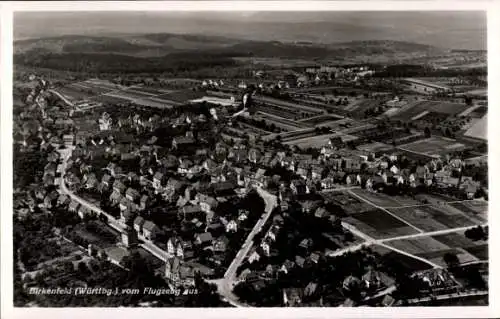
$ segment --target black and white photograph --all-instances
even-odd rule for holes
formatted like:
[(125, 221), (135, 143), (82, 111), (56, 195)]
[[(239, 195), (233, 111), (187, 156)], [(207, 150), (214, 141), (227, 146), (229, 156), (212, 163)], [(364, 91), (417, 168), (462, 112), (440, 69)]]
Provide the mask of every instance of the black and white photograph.
[(123, 307), (146, 308), (324, 308), (489, 307), (488, 43), (487, 10), (358, 11), (288, 11), (285, 2), (281, 11), (252, 10), (232, 11), (119, 11), (16, 11), (12, 13), (12, 78), (11, 133), (12, 162), (12, 211), (1, 211), (12, 219), (13, 307), (26, 308)]

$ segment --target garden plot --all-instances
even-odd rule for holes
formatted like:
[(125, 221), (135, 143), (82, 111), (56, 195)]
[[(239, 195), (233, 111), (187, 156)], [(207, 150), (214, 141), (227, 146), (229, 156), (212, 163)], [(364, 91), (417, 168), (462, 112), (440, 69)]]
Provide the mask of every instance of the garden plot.
[(367, 200), (376, 205), (384, 208), (389, 207), (391, 208), (396, 207), (415, 205), (421, 204), (419, 203), (421, 202), (417, 200), (410, 197), (396, 196), (390, 196), (380, 193), (376, 193), (367, 191), (363, 189), (352, 189), (351, 192)]
[(477, 258), (465, 250), (461, 247), (454, 245), (450, 246), (432, 237), (419, 237), (421, 238), (396, 240), (388, 243), (388, 245), (422, 258), (428, 260), (433, 263), (443, 267), (447, 266), (444, 260), (444, 256), (449, 253), (457, 255), (460, 263), (466, 263), (479, 260)]
[[(448, 204), (450, 210), (454, 210), (459, 213), (468, 218), (476, 224), (482, 224), (487, 223), (487, 212), (488, 208), (487, 201), (485, 204), (479, 201), (462, 201), (464, 202), (452, 203)], [(480, 202), (480, 205), (477, 205), (478, 202)]]
[(459, 213), (447, 207), (447, 205), (443, 206), (423, 206), (393, 208), (387, 209), (391, 212), (411, 224), (425, 231), (434, 231), (475, 225), (474, 221)]
[(387, 213), (378, 209), (373, 210), (361, 213), (353, 214), (343, 220), (355, 227), (362, 232), (373, 238), (380, 239), (409, 235), (418, 233), (415, 229), (394, 217)]

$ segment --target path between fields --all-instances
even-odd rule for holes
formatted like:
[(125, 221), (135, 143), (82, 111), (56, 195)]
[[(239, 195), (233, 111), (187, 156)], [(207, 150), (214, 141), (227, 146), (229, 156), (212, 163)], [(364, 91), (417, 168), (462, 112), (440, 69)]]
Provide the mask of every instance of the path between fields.
[(383, 211), (389, 214), (393, 217), (397, 219), (407, 225), (414, 229), (420, 233), (424, 233), (424, 231), (409, 223), (400, 217), (391, 212), (383, 207), (379, 206), (365, 198), (357, 194), (356, 194), (350, 190), (349, 189), (348, 193), (353, 196)]
[[(430, 203), (428, 204), (417, 204), (411, 205), (391, 206), (385, 206), (382, 208), (388, 209), (392, 209), (409, 208), (418, 207), (435, 206), (440, 204), (436, 204)], [(442, 204), (449, 204), (465, 202), (474, 202), (474, 201), (478, 202), (482, 202), (485, 200), (477, 199), (472, 199), (470, 200), (463, 200), (444, 202), (439, 203)]]
[[(379, 245), (407, 256), (421, 261), (433, 266), (435, 268), (442, 268), (442, 267), (423, 258), (388, 245), (392, 241), (410, 239), (416, 239), (424, 237), (443, 235), (463, 231), (477, 227), (478, 226), (467, 226), (449, 229), (433, 231), (429, 232), (406, 235), (380, 239), (375, 239), (359, 231), (353, 226), (343, 222), (342, 226), (352, 232), (352, 233), (365, 240), (364, 242), (337, 250), (327, 255), (332, 257), (342, 255), (346, 253), (356, 251), (371, 245)], [(487, 224), (483, 224), (482, 227), (488, 226)], [(479, 263), (477, 260), (471, 263)]]

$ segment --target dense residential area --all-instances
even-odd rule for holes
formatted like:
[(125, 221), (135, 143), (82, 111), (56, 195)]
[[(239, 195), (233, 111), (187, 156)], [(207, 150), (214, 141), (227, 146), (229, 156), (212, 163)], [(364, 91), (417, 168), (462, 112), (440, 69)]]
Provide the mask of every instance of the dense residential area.
[[(112, 60), (112, 53), (88, 53), (100, 47), (83, 36), (64, 46), (67, 52), (51, 53), (34, 50), (44, 39), (16, 41), (14, 80), (14, 300), (16, 306), (274, 307), (315, 307), (485, 305), (488, 301), (488, 173), (487, 110), (485, 51), (439, 51), (411, 43), (379, 41), (351, 44), (360, 59), (342, 54), (339, 48), (322, 49), (294, 44), (268, 43), (269, 53), (263, 42), (230, 44), (200, 61), (198, 50), (160, 63), (155, 59), (124, 54)], [(39, 294), (31, 292), (56, 287), (75, 289), (99, 288), (99, 294)], [(393, 58), (369, 63), (362, 58), (367, 47), (379, 47), (383, 55)], [(148, 35), (147, 40), (161, 42), (164, 37)], [(117, 53), (127, 39), (116, 39)], [(47, 48), (54, 41), (70, 41), (66, 38), (46, 40)], [(285, 51), (294, 57), (278, 58)], [(230, 41), (207, 37), (204, 41)], [(132, 64), (130, 73), (121, 67)]]

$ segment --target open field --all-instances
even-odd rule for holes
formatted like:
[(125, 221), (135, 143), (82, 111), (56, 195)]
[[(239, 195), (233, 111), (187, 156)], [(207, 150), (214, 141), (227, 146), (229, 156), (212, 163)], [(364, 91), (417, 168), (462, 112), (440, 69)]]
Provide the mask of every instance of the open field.
[(66, 87), (59, 88), (58, 87), (56, 91), (63, 95), (65, 97), (69, 100), (73, 102), (75, 102), (79, 100), (83, 100), (91, 98), (94, 95), (86, 93), (80, 90), (75, 89), (68, 86), (64, 86)]
[(371, 99), (364, 99), (357, 103), (356, 103), (351, 107), (345, 108), (351, 113), (349, 113), (352, 117), (357, 118), (364, 118), (365, 112), (368, 110), (373, 109), (380, 105), (381, 103), (380, 101)]
[(485, 241), (474, 241), (465, 237), (464, 232), (457, 232), (453, 233), (444, 235), (433, 236), (433, 240), (434, 239), (450, 247), (462, 248), (468, 251), (470, 250), (473, 255), (477, 255), (476, 257), (481, 260), (488, 259), (483, 257), (488, 254), (488, 243)]
[(306, 119), (302, 120), (299, 120), (299, 122), (303, 122), (312, 125), (319, 125), (325, 122), (335, 121), (336, 120), (342, 119), (342, 117), (334, 115), (329, 114), (327, 115), (321, 115)]
[(451, 206), (459, 210), (463, 213), (473, 218), (478, 220), (483, 223), (486, 223), (488, 219), (488, 202), (478, 201), (464, 201), (459, 203), (454, 203), (448, 204)]
[(424, 237), (420, 238), (410, 239), (405, 239), (390, 241), (389, 245), (398, 249), (402, 250), (411, 254), (419, 254), (436, 251), (447, 250), (451, 248), (449, 246), (431, 237)]
[(273, 123), (278, 127), (283, 129), (292, 131), (300, 129), (309, 128), (305, 124), (298, 122), (279, 117), (271, 114), (265, 113), (259, 111), (256, 117), (256, 119), (258, 118), (263, 119), (269, 123)]
[(82, 224), (75, 226), (72, 232), (92, 244), (101, 248), (109, 247), (115, 245), (118, 237), (118, 233), (112, 230), (101, 222), (95, 222), (95, 230), (97, 231), (93, 231), (94, 226), (91, 228), (87, 228)]
[(378, 245), (374, 245), (370, 247), (373, 251), (387, 258), (392, 260), (396, 260), (404, 266), (408, 273), (411, 273), (419, 271), (427, 270), (433, 268), (429, 264), (408, 256), (399, 253), (382, 246)]
[(145, 98), (147, 99), (143, 99), (135, 100), (134, 103), (139, 105), (151, 107), (160, 108), (171, 108), (175, 105), (177, 105), (177, 103), (173, 103), (169, 101), (158, 100), (153, 98)]
[(148, 94), (138, 93), (137, 91), (133, 92), (132, 90), (121, 90), (123, 91), (119, 91), (107, 93), (104, 94), (106, 95), (114, 97), (122, 98), (130, 100), (144, 99), (150, 97), (150, 95)]
[(129, 100), (121, 98), (109, 96), (107, 95), (101, 95), (93, 98), (93, 100), (104, 103), (113, 104), (119, 104), (129, 102)]
[(464, 236), (457, 233), (450, 234), (431, 237), (424, 237), (413, 239), (407, 239), (391, 241), (388, 245), (426, 259), (443, 267), (447, 266), (443, 257), (448, 253), (456, 254), (461, 264), (462, 263), (467, 263), (481, 260), (466, 249), (471, 247), (471, 251), (478, 250), (477, 255), (481, 255), (482, 248), (475, 248), (480, 246), (472, 241), (467, 242), (468, 239)]
[[(265, 105), (258, 105), (256, 106), (256, 110), (264, 113), (280, 117), (286, 119), (291, 120), (295, 120), (303, 117), (301, 114), (292, 109), (288, 108), (282, 107), (275, 105), (263, 104)], [(299, 121), (296, 122), (299, 123)]]
[(151, 87), (141, 86), (142, 87), (137, 87), (132, 90), (137, 91), (139, 91), (143, 93), (149, 93), (155, 95), (167, 94), (173, 92), (173, 90), (166, 89), (160, 88), (155, 88)]
[(206, 95), (204, 92), (200, 92), (189, 90), (190, 89), (187, 89), (183, 90), (178, 90), (163, 94), (156, 97), (157, 98), (169, 101), (173, 101), (176, 102), (185, 103), (190, 100), (201, 98)]
[(73, 89), (78, 90), (79, 90), (83, 92), (88, 92), (92, 94), (101, 94), (112, 91), (108, 88), (103, 88), (96, 85), (91, 84), (84, 82), (80, 82), (78, 83), (74, 83), (67, 86)]
[(481, 118), (485, 116), (487, 114), (488, 108), (487, 106), (479, 106), (475, 108), (468, 114), (470, 117), (477, 118)]
[(425, 206), (420, 206), (412, 207), (392, 208), (388, 209), (389, 211), (415, 226), (425, 231), (433, 231), (468, 226), (472, 226), (477, 224), (476, 220), (470, 218), (453, 208), (447, 205), (431, 206)]
[[(315, 148), (322, 148), (322, 147), (327, 145), (330, 139), (334, 137), (341, 136), (338, 134), (327, 134), (323, 135), (317, 135), (291, 140), (284, 142), (284, 144), (291, 145), (295, 145), (301, 148), (306, 148), (310, 147)], [(358, 137), (352, 136), (352, 139), (356, 139)]]
[(489, 139), (488, 138), (487, 130), (488, 118), (486, 114), (485, 116), (478, 120), (469, 128), (470, 129), (465, 132), (464, 136), (480, 139), (485, 140)]
[(420, 140), (406, 144), (398, 146), (398, 148), (415, 153), (430, 156), (435, 156), (463, 149), (465, 145), (456, 141), (457, 140), (435, 136), (434, 136), (427, 139)]
[(480, 260), (488, 260), (489, 256), (488, 249), (488, 244), (480, 244), (482, 245), (478, 245), (471, 247), (464, 248), (467, 252), (471, 254)]
[(301, 112), (309, 113), (317, 115), (324, 113), (324, 111), (320, 109), (299, 104), (299, 103), (285, 101), (278, 99), (268, 97), (260, 96), (255, 98), (256, 101), (261, 102), (266, 104), (275, 105), (279, 106), (279, 107), (291, 109)]
[(350, 191), (368, 200), (374, 204), (381, 207), (398, 207), (412, 205), (417, 205), (421, 203), (417, 200), (410, 198), (412, 197), (394, 196), (390, 196), (380, 193), (369, 192), (369, 191), (362, 189), (354, 189)]
[(100, 87), (105, 88), (112, 90), (119, 90), (124, 89), (127, 87), (121, 85), (110, 82), (111, 81), (96, 79), (89, 79), (84, 82), (84, 83), (89, 84)]
[(298, 139), (292, 139), (287, 140), (284, 144), (295, 145), (301, 148), (305, 147), (306, 148), (310, 147), (315, 148), (321, 148), (327, 145), (330, 139), (336, 137), (341, 137), (344, 142), (346, 142), (358, 139), (358, 137), (352, 135), (342, 134), (337, 133), (335, 134), (330, 134), (315, 136), (315, 135)]
[(465, 104), (453, 103), (438, 101), (415, 101), (409, 103), (405, 106), (401, 108), (399, 112), (393, 114), (391, 118), (404, 121), (409, 121), (413, 118), (416, 117), (424, 112), (434, 112), (444, 114), (448, 116), (458, 114), (462, 112), (469, 107)]
[(380, 239), (413, 234), (418, 232), (413, 228), (380, 209), (375, 209), (368, 211), (351, 215), (343, 220), (352, 225), (362, 232), (373, 238)]

